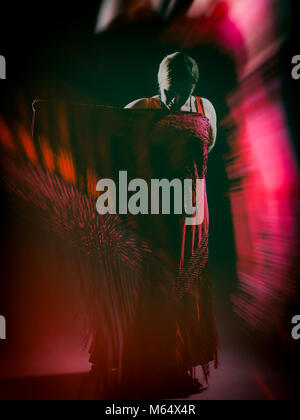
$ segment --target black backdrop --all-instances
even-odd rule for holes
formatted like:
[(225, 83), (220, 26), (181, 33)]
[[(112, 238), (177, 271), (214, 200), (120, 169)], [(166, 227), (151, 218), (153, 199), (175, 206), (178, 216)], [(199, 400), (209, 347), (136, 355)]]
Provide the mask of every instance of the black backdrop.
[[(1, 4), (0, 47), (0, 54), (6, 57), (7, 65), (7, 80), (0, 83), (0, 113), (7, 119), (19, 119), (23, 109), (28, 110), (24, 123), (30, 128), (31, 104), (35, 98), (50, 99), (119, 106), (123, 106), (137, 98), (154, 95), (157, 91), (156, 75), (160, 61), (165, 55), (178, 49), (178, 45), (159, 42), (159, 35), (167, 22), (157, 17), (149, 21), (133, 23), (116, 22), (106, 33), (95, 35), (95, 27), (100, 4), (100, 0), (83, 3), (55, 2), (30, 2), (22, 3), (13, 1), (5, 5)], [(228, 187), (223, 156), (227, 149), (227, 134), (220, 126), (216, 147), (209, 158), (208, 192), (211, 220), (211, 258), (212, 266), (221, 269), (225, 265), (231, 274), (225, 280), (217, 276), (214, 283), (215, 292), (227, 301), (237, 285), (235, 273), (235, 253), (229, 199), (226, 194)], [(226, 96), (237, 84), (234, 65), (231, 59), (212, 45), (202, 45), (189, 51), (200, 64), (200, 82), (196, 93), (211, 100), (215, 106), (220, 123), (227, 113)], [(282, 94), (288, 117), (290, 129), (296, 144), (300, 134), (300, 127), (297, 123), (298, 113), (298, 83), (291, 78), (291, 57), (300, 53), (297, 49), (298, 38), (297, 15), (292, 12), (292, 24), (290, 38), (285, 41), (279, 56), (282, 84)], [(13, 292), (9, 287), (10, 278), (6, 274), (6, 265), (7, 257), (6, 246), (10, 233), (11, 210), (6, 206), (7, 198), (1, 190), (1, 268), (1, 288), (0, 301), (1, 307), (9, 312), (13, 308), (6, 308), (7, 296)], [(293, 7), (298, 1), (292, 1)]]

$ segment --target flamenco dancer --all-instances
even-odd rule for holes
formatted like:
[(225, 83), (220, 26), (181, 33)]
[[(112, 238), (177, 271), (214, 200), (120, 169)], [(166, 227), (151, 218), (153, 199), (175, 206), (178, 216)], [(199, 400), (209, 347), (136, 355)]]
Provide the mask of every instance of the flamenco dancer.
[[(116, 366), (111, 372), (110, 385), (113, 385), (113, 374), (119, 377), (118, 386), (111, 395), (108, 390), (104, 398), (111, 399), (137, 399), (178, 398), (195, 394), (205, 389), (206, 384), (202, 385), (197, 377), (197, 367), (201, 366), (207, 383), (211, 363), (217, 364), (217, 336), (214, 317), (208, 259), (208, 239), (209, 217), (206, 191), (205, 187), (204, 196), (204, 219), (202, 224), (197, 226), (188, 226), (183, 218), (169, 217), (166, 222), (148, 222), (148, 229), (139, 229), (147, 233), (147, 240), (152, 253), (152, 260), (145, 263), (145, 269), (134, 320), (127, 333), (122, 346), (122, 373)], [(199, 68), (194, 59), (183, 53), (178, 52), (164, 58), (159, 69), (158, 78), (160, 94), (154, 97), (138, 99), (126, 106), (126, 110), (162, 110), (164, 115), (180, 115), (186, 123), (190, 115), (199, 118), (206, 134), (199, 136), (199, 156), (193, 156), (192, 163), (187, 166), (184, 178), (205, 179), (208, 155), (215, 145), (217, 130), (217, 117), (213, 106), (208, 99), (192, 96), (199, 81)], [(102, 373), (97, 369), (101, 365), (100, 332), (98, 339), (96, 334), (90, 353), (95, 381)], [(161, 168), (169, 167), (167, 161), (161, 161)], [(172, 156), (181, 155), (178, 151), (171, 149)], [(156, 161), (161, 158), (155, 154), (149, 160)], [(144, 153), (151, 154), (151, 150)], [(194, 200), (197, 195), (193, 193)]]

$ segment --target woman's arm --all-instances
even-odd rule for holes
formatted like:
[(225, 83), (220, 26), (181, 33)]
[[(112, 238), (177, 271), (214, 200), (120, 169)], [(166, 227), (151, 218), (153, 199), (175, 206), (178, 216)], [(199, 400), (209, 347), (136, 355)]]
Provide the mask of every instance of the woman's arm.
[(215, 109), (211, 102), (207, 99), (204, 98), (202, 99), (204, 108), (207, 118), (209, 118), (211, 125), (211, 139), (208, 151), (209, 153), (214, 147), (216, 142), (217, 134), (217, 117)]
[(125, 106), (125, 109), (144, 109), (148, 108), (148, 103), (147, 98), (144, 98), (136, 100)]

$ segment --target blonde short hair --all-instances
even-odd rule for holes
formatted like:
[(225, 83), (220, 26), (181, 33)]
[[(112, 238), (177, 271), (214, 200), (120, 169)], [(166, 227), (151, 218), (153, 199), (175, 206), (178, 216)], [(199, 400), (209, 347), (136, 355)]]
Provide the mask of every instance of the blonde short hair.
[(173, 85), (180, 84), (186, 84), (188, 86), (196, 85), (199, 80), (199, 69), (198, 65), (194, 59), (186, 54), (181, 52), (177, 52), (172, 54), (165, 57), (161, 63), (159, 69), (158, 78), (158, 82), (160, 87), (165, 84)]

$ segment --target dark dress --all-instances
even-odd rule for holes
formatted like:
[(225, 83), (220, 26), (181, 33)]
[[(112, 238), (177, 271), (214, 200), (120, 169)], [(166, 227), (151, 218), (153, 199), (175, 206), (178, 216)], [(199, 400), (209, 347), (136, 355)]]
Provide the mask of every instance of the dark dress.
[[(116, 381), (107, 378), (107, 386), (101, 388), (105, 398), (135, 399), (184, 396), (198, 392), (188, 377), (196, 378), (196, 366), (202, 366), (206, 380), (208, 378), (210, 361), (217, 365), (217, 336), (214, 317), (208, 259), (208, 247), (209, 217), (206, 190), (204, 196), (204, 222), (199, 226), (187, 226), (183, 218), (173, 217), (163, 218), (140, 222), (138, 232), (143, 231), (142, 237), (146, 238), (151, 253), (150, 257), (145, 258), (142, 285), (139, 290), (135, 315), (125, 335), (121, 367), (110, 370)], [(152, 162), (152, 176), (188, 178), (194, 181), (205, 178), (207, 167), (207, 144), (208, 136), (202, 137), (202, 144), (199, 150), (200, 160), (196, 159), (187, 164), (169, 167), (157, 170)], [(103, 353), (102, 338), (97, 335), (91, 349), (91, 360), (96, 371)], [(201, 99), (197, 97), (198, 113), (204, 116), (204, 111)], [(152, 160), (159, 161), (158, 155)]]
[[(188, 379), (196, 375), (196, 366), (202, 366), (205, 376), (208, 376), (210, 362), (217, 363), (217, 338), (213, 312), (211, 288), (208, 265), (208, 238), (209, 218), (206, 192), (202, 197), (204, 208), (204, 222), (198, 226), (187, 226), (185, 215), (111, 215), (101, 216), (96, 212), (97, 182), (100, 178), (118, 179), (119, 170), (128, 170), (128, 179), (142, 178), (150, 185), (152, 179), (205, 180), (211, 129), (209, 120), (203, 115), (203, 109), (199, 108), (199, 113), (168, 113), (162, 110), (127, 110), (76, 104), (60, 104), (42, 101), (36, 101), (31, 139), (26, 137), (28, 147), (18, 154), (8, 155), (3, 169), (9, 190), (13, 194), (25, 217), (56, 233), (68, 243), (80, 268), (82, 295), (85, 299), (89, 330), (91, 334), (90, 359), (93, 367), (82, 388), (82, 398), (112, 399), (119, 398), (140, 399), (184, 396), (184, 392), (193, 393)], [(193, 190), (194, 206), (197, 194)]]

